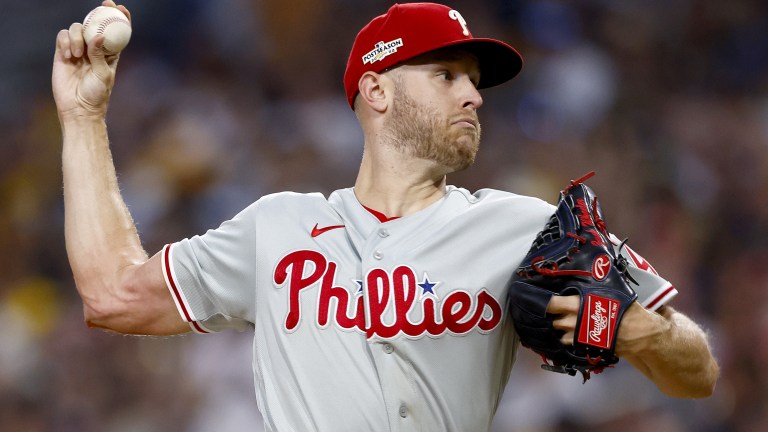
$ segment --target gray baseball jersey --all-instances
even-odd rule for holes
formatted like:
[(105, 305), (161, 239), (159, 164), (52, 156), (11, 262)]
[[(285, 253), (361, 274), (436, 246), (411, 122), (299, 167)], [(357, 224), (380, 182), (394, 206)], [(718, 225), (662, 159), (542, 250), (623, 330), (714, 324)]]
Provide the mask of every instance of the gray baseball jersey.
[[(254, 330), (254, 371), (257, 400), (268, 431), (487, 431), (512, 367), (518, 343), (507, 311), (507, 282), (555, 208), (542, 200), (488, 189), (473, 194), (461, 188), (449, 187), (444, 198), (415, 214), (383, 222), (358, 202), (352, 189), (337, 190), (327, 199), (320, 194), (280, 193), (263, 197), (214, 231), (166, 246), (163, 251), (163, 272), (180, 313), (196, 332), (207, 333), (229, 328)], [(656, 307), (671, 298), (669, 283), (649, 272), (646, 291), (655, 293), (657, 300), (641, 295), (646, 305), (655, 300)]]

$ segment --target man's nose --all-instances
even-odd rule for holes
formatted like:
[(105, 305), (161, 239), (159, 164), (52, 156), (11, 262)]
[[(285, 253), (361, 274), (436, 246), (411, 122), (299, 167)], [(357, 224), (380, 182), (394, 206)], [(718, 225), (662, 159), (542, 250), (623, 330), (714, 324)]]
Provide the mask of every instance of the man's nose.
[(474, 109), (478, 109), (483, 103), (483, 99), (475, 85), (469, 78), (465, 78), (463, 88), (465, 93), (463, 97), (462, 107), (466, 108), (470, 107)]

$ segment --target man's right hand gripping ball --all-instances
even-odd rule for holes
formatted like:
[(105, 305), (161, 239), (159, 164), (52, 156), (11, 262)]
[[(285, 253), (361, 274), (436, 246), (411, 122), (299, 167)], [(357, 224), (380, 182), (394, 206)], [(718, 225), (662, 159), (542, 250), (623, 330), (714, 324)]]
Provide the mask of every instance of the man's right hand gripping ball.
[[(105, 115), (109, 98), (114, 82), (119, 55), (106, 55), (103, 49), (104, 37), (98, 35), (90, 46), (86, 45), (83, 35), (83, 27), (81, 23), (74, 23), (67, 29), (60, 30), (57, 35), (52, 74), (52, 90), (61, 120), (91, 116), (99, 118)], [(117, 6), (113, 1), (103, 1), (102, 6), (116, 7), (130, 19), (130, 12), (122, 5)]]
[[(513, 276), (509, 291), (510, 310), (516, 331), (523, 345), (541, 355), (545, 363), (541, 368), (572, 375), (579, 371), (586, 382), (591, 373), (598, 373), (620, 361), (615, 354), (616, 335), (624, 313), (638, 296), (629, 284), (633, 282), (627, 272), (627, 262), (612, 246), (603, 216), (595, 195), (583, 182), (595, 173), (591, 173), (573, 182), (561, 192), (556, 212), (537, 236), (530, 250)], [(553, 321), (558, 317), (546, 311), (554, 295), (564, 296), (578, 295), (580, 299), (573, 344), (563, 344), (562, 339), (564, 332), (555, 328)]]

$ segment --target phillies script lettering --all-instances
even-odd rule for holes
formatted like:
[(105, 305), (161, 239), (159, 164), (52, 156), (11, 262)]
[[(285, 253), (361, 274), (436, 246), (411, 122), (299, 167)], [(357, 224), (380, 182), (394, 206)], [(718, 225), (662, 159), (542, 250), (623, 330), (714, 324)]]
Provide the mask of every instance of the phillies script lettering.
[[(280, 260), (275, 269), (273, 279), (278, 287), (286, 288), (289, 300), (284, 329), (291, 331), (296, 329), (302, 318), (300, 297), (308, 295), (317, 297), (317, 325), (324, 328), (333, 320), (343, 329), (356, 329), (365, 333), (369, 337), (392, 338), (401, 333), (413, 337), (425, 335), (439, 336), (447, 332), (454, 334), (465, 334), (476, 328), (483, 332), (490, 332), (501, 322), (502, 309), (498, 301), (484, 289), (473, 295), (465, 291), (454, 290), (439, 300), (435, 294), (419, 296), (419, 286), (416, 272), (408, 266), (399, 266), (390, 271), (378, 268), (370, 270), (363, 279), (361, 291), (356, 294), (334, 284), (338, 265), (317, 251), (301, 250), (290, 253)], [(415, 320), (413, 315), (421, 317)]]

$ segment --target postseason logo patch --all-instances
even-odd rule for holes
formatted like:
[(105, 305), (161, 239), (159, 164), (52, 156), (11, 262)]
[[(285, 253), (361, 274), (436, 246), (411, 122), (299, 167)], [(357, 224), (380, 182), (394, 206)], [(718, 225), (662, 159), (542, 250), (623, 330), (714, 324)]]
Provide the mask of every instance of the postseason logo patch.
[(619, 301), (590, 294), (586, 295), (584, 308), (585, 307), (578, 335), (578, 341), (585, 344), (595, 346), (600, 348), (609, 349), (612, 342), (610, 339), (616, 325), (620, 302)]
[(379, 41), (375, 46), (374, 49), (362, 56), (363, 64), (372, 64), (377, 61), (381, 61), (386, 57), (396, 52), (398, 48), (403, 46), (402, 37), (388, 42)]

